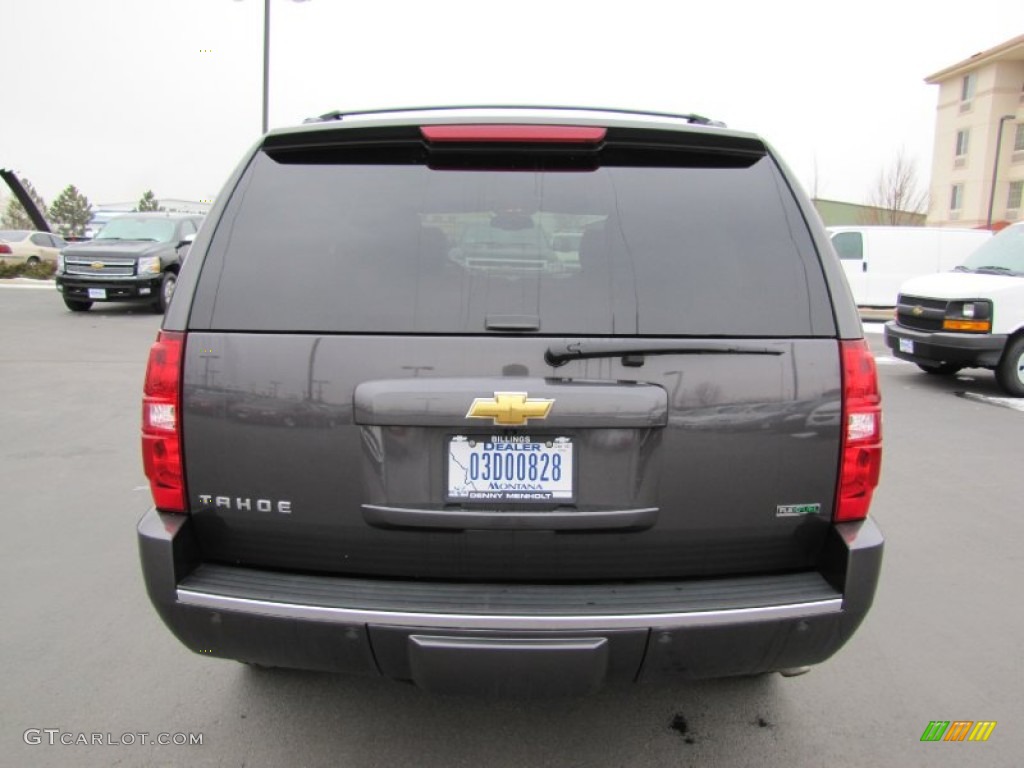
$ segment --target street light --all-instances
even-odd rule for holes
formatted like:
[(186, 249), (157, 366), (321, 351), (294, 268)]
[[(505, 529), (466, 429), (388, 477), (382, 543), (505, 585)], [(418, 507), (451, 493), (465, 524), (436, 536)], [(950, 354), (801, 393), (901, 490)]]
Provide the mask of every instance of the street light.
[(987, 228), (991, 229), (992, 224), (994, 201), (998, 170), (1001, 145), (1001, 140), (1004, 124), (1007, 121), (1016, 119), (1016, 115), (1003, 115), (999, 121), (997, 136), (997, 140), (994, 154), (995, 158), (993, 166), (993, 176), (988, 209)]
[[(265, 134), (268, 129), (269, 82), (269, 62), (270, 40), (270, 0), (264, 0), (264, 32), (263, 55), (263, 80), (262, 103), (262, 133)], [(291, 0), (297, 3), (308, 2), (308, 0)], [(236, 0), (237, 3), (242, 0)]]

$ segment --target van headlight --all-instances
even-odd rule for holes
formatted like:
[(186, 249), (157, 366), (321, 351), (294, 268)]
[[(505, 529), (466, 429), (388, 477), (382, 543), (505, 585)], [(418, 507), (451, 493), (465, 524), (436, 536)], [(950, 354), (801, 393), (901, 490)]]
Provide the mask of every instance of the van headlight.
[(943, 322), (943, 330), (962, 332), (985, 333), (991, 332), (992, 302), (984, 300), (976, 300), (972, 301), (956, 301), (948, 303)]
[(140, 257), (138, 261), (138, 274), (159, 274), (161, 270), (160, 260), (159, 256), (152, 256), (148, 257)]

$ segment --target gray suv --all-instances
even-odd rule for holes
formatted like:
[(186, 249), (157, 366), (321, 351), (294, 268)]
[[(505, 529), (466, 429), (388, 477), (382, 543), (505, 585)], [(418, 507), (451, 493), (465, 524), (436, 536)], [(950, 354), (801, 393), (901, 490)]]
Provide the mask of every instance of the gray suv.
[(192, 651), (254, 664), (381, 675), (440, 692), (583, 693), (611, 684), (671, 676), (694, 678), (792, 671), (826, 660), (849, 639), (871, 606), (884, 542), (867, 513), (881, 467), (880, 401), (875, 368), (838, 261), (809, 201), (764, 140), (699, 118), (598, 110), (511, 108), (452, 108), (327, 115), (312, 123), (268, 133), (230, 178), (185, 264), (146, 371), (142, 436), (144, 461), (155, 504), (138, 525), (142, 569), (152, 604), (173, 633)]

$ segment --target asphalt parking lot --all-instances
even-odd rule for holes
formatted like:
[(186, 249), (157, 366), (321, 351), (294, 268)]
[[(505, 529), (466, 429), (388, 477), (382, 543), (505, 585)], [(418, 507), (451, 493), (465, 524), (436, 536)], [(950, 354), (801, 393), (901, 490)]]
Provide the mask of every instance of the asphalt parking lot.
[[(136, 557), (135, 524), (150, 503), (138, 449), (140, 394), (147, 351), (161, 318), (142, 309), (110, 304), (79, 315), (66, 311), (55, 291), (0, 286), (0, 483), (3, 490), (4, 532), (0, 540), (3, 682), (0, 698), (0, 765), (678, 766), (965, 765), (1020, 766), (1024, 750), (1024, 625), (1017, 588), (1024, 575), (1024, 518), (1020, 489), (1024, 413), (1019, 402), (1004, 399), (990, 372), (974, 371), (943, 381), (889, 357), (877, 333), (869, 334), (879, 362), (884, 397), (885, 465), (872, 513), (888, 538), (880, 592), (863, 628), (835, 658), (806, 675), (635, 687), (576, 700), (510, 701), (432, 697), (397, 682), (276, 670), (257, 672), (236, 663), (191, 655), (165, 630), (146, 598)], [(986, 743), (922, 743), (921, 734), (932, 720), (996, 721)], [(159, 735), (201, 735), (202, 744), (154, 744)]]

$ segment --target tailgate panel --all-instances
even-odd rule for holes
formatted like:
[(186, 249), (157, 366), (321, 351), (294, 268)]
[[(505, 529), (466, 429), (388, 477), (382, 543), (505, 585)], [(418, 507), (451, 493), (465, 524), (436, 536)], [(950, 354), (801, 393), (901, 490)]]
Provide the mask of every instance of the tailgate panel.
[[(190, 504), (204, 557), (225, 563), (336, 574), (509, 581), (659, 578), (794, 570), (814, 566), (829, 522), (837, 475), (840, 375), (835, 340), (763, 341), (781, 347), (779, 355), (649, 355), (626, 366), (619, 357), (575, 360), (554, 369), (543, 361), (547, 346), (572, 340), (530, 337), (388, 337), (191, 333), (186, 348), (183, 427)], [(447, 440), (453, 435), (490, 435), (568, 436), (575, 442), (576, 496), (573, 504), (446, 504)], [(368, 507), (447, 515), (460, 512), (535, 513), (532, 526), (377, 526), (365, 515)], [(518, 392), (555, 401), (548, 418), (510, 427), (465, 417), (474, 398), (492, 398), (498, 392)], [(591, 514), (656, 510), (643, 524), (607, 528), (556, 524), (577, 512)], [(535, 520), (547, 510), (553, 514), (549, 529)]]

